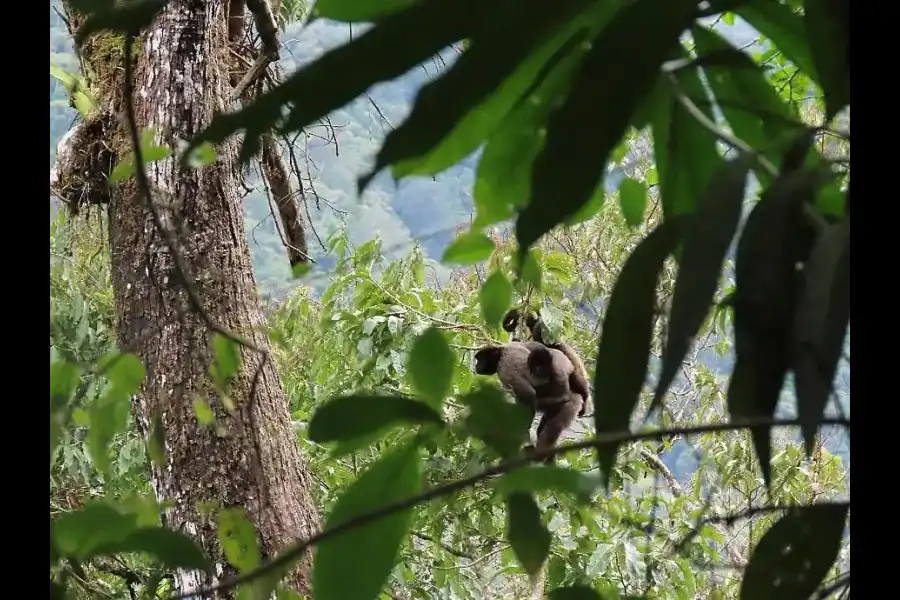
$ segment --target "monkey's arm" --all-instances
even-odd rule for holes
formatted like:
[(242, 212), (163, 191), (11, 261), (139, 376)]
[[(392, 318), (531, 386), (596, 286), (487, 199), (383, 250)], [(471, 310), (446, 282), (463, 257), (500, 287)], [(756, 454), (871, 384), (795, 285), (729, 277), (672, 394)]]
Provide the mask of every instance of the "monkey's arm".
[(582, 372), (575, 368), (569, 377), (569, 386), (571, 391), (581, 397), (582, 401), (578, 412), (578, 416), (583, 416), (587, 411), (591, 409), (591, 396), (589, 382)]
[(531, 383), (522, 375), (507, 378), (507, 381), (504, 382), (514, 395), (517, 402), (524, 405), (532, 410), (536, 410), (537, 406), (537, 394), (535, 389)]

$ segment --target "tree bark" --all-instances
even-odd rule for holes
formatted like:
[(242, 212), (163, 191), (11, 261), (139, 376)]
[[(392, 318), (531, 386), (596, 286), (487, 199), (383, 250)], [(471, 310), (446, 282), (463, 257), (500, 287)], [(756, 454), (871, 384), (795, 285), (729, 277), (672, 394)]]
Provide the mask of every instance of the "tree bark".
[[(117, 315), (117, 339), (121, 350), (137, 354), (145, 364), (146, 378), (140, 394), (133, 403), (133, 413), (141, 433), (148, 436), (154, 416), (160, 417), (166, 441), (166, 465), (152, 468), (152, 483), (160, 498), (174, 503), (166, 514), (168, 526), (189, 533), (210, 555), (216, 566), (214, 574), (179, 573), (178, 587), (184, 592), (215, 584), (235, 574), (224, 559), (216, 536), (215, 508), (243, 507), (257, 530), (263, 556), (272, 556), (294, 539), (312, 536), (319, 528), (319, 517), (309, 493), (310, 478), (289, 420), (286, 399), (273, 361), (267, 360), (254, 387), (253, 380), (263, 356), (242, 348), (242, 368), (229, 391), (234, 410), (228, 410), (212, 388), (207, 372), (212, 359), (209, 330), (200, 314), (193, 312), (169, 250), (133, 180), (114, 187), (109, 204), (112, 277)], [(268, 350), (264, 322), (245, 236), (243, 208), (239, 201), (235, 145), (232, 141), (218, 148), (216, 165), (183, 171), (173, 157), (146, 165), (156, 206), (164, 206), (164, 223), (176, 228), (180, 253), (194, 280), (205, 312), (214, 322)], [(134, 91), (136, 121), (141, 130), (153, 129), (156, 142), (175, 148), (179, 139), (191, 139), (223, 109), (231, 92), (227, 70), (228, 31), (225, 3), (215, 0), (171, 0), (143, 34), (137, 52)], [(310, 595), (309, 554), (283, 583), (301, 594)], [(193, 406), (198, 396), (214, 409), (225, 435), (198, 423)], [(105, 88), (99, 94), (106, 109), (118, 113), (122, 90)], [(120, 157), (128, 148), (121, 128), (110, 141)], [(233, 597), (233, 589), (219, 597)]]

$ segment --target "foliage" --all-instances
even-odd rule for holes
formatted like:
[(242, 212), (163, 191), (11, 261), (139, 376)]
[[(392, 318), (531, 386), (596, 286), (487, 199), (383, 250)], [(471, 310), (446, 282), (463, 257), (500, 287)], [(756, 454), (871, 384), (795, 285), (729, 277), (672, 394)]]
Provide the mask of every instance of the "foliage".
[[(321, 482), (316, 493), (327, 515), (324, 533), (286, 548), (268, 567), (260, 563), (251, 526), (232, 513), (218, 515), (227, 558), (241, 573), (262, 575), (242, 588), (249, 597), (268, 598), (283, 571), (310, 543), (318, 546), (312, 579), (316, 598), (439, 597), (525, 597), (538, 584), (553, 598), (798, 598), (849, 587), (845, 535), (850, 500), (841, 459), (825, 447), (823, 419), (849, 326), (849, 172), (842, 165), (849, 146), (849, 119), (834, 118), (849, 102), (849, 62), (823, 39), (834, 35), (846, 46), (842, 3), (805, 2), (802, 16), (790, 3), (754, 0), (727, 5), (773, 43), (762, 55), (749, 56), (721, 37), (696, 12), (696, 3), (619, 3), (561, 2), (537, 15), (537, 5), (447, 1), (382, 3), (331, 1), (316, 5), (321, 17), (376, 20), (366, 32), (301, 69), (252, 105), (220, 117), (191, 144), (216, 143), (242, 129), (245, 158), (268, 128), (297, 131), (380, 82), (398, 75), (456, 41), (468, 40), (463, 57), (421, 93), (408, 120), (388, 137), (375, 164), (400, 175), (437, 173), (486, 143), (476, 185), (477, 226), (447, 249), (447, 262), (482, 265), (460, 269), (443, 285), (429, 285), (420, 249), (388, 263), (376, 238), (354, 249), (343, 231), (326, 243), (337, 273), (319, 299), (302, 290), (273, 312), (269, 326), (301, 444)], [(96, 337), (107, 312), (85, 313), (83, 292), (63, 285), (64, 298), (83, 298), (51, 314), (51, 425), (51, 456), (61, 456), (79, 440), (102, 498), (51, 515), (51, 576), (58, 587), (86, 585), (83, 563), (142, 551), (140, 589), (155, 595), (160, 574), (173, 567), (202, 568), (206, 561), (188, 538), (160, 527), (149, 501), (127, 504), (107, 481), (109, 460), (125, 452), (115, 441), (127, 434), (126, 401), (138, 389), (143, 368)], [(491, 380), (470, 373), (471, 352), (483, 344), (507, 339), (496, 326), (512, 304), (533, 307), (585, 356), (594, 375), (595, 425), (586, 441), (560, 447), (557, 467), (531, 466), (516, 455), (529, 425)], [(624, 147), (637, 157), (615, 204), (603, 202), (607, 165)], [(772, 426), (794, 381), (797, 411), (806, 446)], [(709, 344), (726, 352), (734, 340), (734, 371), (724, 379), (707, 365)], [(224, 386), (237, 368), (225, 345), (210, 372)], [(754, 173), (759, 199), (739, 229), (745, 182)], [(515, 245), (495, 226), (515, 214)], [(691, 469), (665, 464), (679, 455), (696, 461)], [(800, 72), (801, 92), (779, 85)], [(501, 191), (501, 181), (524, 193), (517, 199)], [(102, 308), (103, 291), (97, 286), (90, 303)], [(346, 577), (347, 565), (359, 565), (359, 577)], [(744, 574), (723, 576), (722, 563)], [(849, 416), (828, 419), (849, 429)], [(524, 129), (543, 132), (524, 142)]]

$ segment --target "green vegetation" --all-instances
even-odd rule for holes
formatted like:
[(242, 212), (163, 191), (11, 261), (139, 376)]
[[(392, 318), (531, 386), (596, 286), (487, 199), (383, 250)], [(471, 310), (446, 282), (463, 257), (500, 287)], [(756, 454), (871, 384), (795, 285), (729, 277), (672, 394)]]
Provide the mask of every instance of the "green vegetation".
[[(253, 258), (264, 292), (280, 299), (268, 307), (268, 333), (302, 454), (315, 478), (309, 489), (323, 515), (323, 532), (264, 557), (254, 528), (240, 507), (212, 507), (224, 556), (246, 580), (222, 582), (242, 598), (300, 598), (279, 581), (308, 545), (317, 547), (310, 580), (315, 600), (534, 598), (568, 599), (849, 598), (849, 83), (843, 3), (784, 0), (713, 3), (699, 19), (696, 2), (520, 2), (501, 11), (494, 2), (318, 0), (316, 14), (342, 22), (377, 21), (376, 25), (295, 71), (251, 105), (218, 118), (191, 144), (222, 141), (242, 129), (251, 145), (288, 105), (287, 133), (306, 131), (380, 81), (393, 79), (459, 40), (467, 40), (463, 54), (422, 89), (407, 120), (395, 121), (372, 166), (343, 172), (376, 189), (366, 205), (401, 212), (368, 170), (389, 167), (395, 176), (437, 175), (482, 149), (471, 186), (475, 215), (440, 257), (400, 234), (375, 236), (380, 220), (363, 211), (342, 227), (335, 213), (322, 217), (321, 271), (292, 282), (278, 234), (270, 227)], [(117, 351), (105, 216), (96, 208), (83, 215), (50, 214), (51, 388), (51, 585), (58, 598), (174, 598), (177, 570), (209, 569), (211, 560), (189, 535), (166, 527), (164, 513), (174, 499), (155, 497), (149, 474), (166, 456), (164, 433), (155, 426), (136, 427), (129, 409), (145, 375), (140, 359)], [(537, 309), (553, 335), (577, 348), (594, 380), (595, 416), (583, 419), (558, 450), (555, 466), (532, 465), (519, 455), (530, 426), (492, 379), (472, 374), (472, 354), (485, 343), (508, 341), (498, 322), (513, 305)], [(216, 334), (209, 380), (223, 399), (246, 358), (235, 341)], [(756, 49), (740, 50), (717, 27), (738, 18), (766, 37)], [(51, 12), (51, 62), (77, 73), (58, 27)], [(247, 239), (269, 211), (259, 190), (247, 202)], [(229, 433), (202, 399), (192, 407), (199, 427)], [(51, 148), (65, 127), (52, 105), (66, 93), (51, 79)], [(432, 229), (448, 228), (458, 208), (444, 206)], [(424, 197), (407, 210), (435, 211)], [(609, 165), (625, 173), (612, 187)]]

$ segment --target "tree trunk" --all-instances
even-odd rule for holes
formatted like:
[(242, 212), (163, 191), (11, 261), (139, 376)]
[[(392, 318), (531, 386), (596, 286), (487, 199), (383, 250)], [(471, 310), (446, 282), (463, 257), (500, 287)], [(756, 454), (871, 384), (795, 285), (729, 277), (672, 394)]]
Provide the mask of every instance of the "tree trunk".
[[(235, 574), (224, 560), (216, 535), (214, 508), (243, 507), (256, 528), (262, 551), (269, 558), (294, 539), (311, 536), (319, 529), (319, 518), (309, 493), (310, 478), (290, 424), (286, 398), (272, 360), (267, 361), (254, 388), (253, 378), (263, 356), (246, 348), (242, 350), (242, 369), (229, 390), (234, 409), (229, 412), (211, 388), (208, 371), (212, 356), (209, 330), (200, 314), (191, 310), (170, 252), (133, 180), (114, 187), (109, 201), (112, 277), (117, 315), (117, 337), (121, 350), (134, 353), (145, 363), (146, 381), (132, 408), (141, 433), (148, 436), (154, 415), (160, 415), (166, 442), (165, 467), (153, 466), (152, 481), (159, 497), (175, 504), (166, 514), (168, 526), (192, 534), (216, 563), (215, 574), (180, 573), (178, 584), (183, 592), (214, 584)], [(217, 147), (218, 161), (212, 166), (182, 171), (173, 157), (146, 165), (155, 204), (166, 206), (164, 223), (174, 224), (180, 243), (179, 250), (196, 284), (205, 312), (215, 322), (267, 350), (264, 323), (245, 236), (243, 209), (239, 201), (235, 143)], [(228, 36), (224, 3), (217, 0), (171, 0), (136, 44), (134, 99), (138, 128), (154, 130), (156, 142), (172, 147), (199, 132), (224, 105), (231, 91), (227, 71)], [(198, 424), (193, 405), (198, 396), (214, 408), (225, 435)], [(309, 554), (284, 583), (301, 594), (310, 595)], [(98, 82), (101, 102), (111, 113), (120, 111), (121, 89), (110, 89), (118, 78)], [(129, 148), (119, 127), (110, 144), (120, 157)]]

